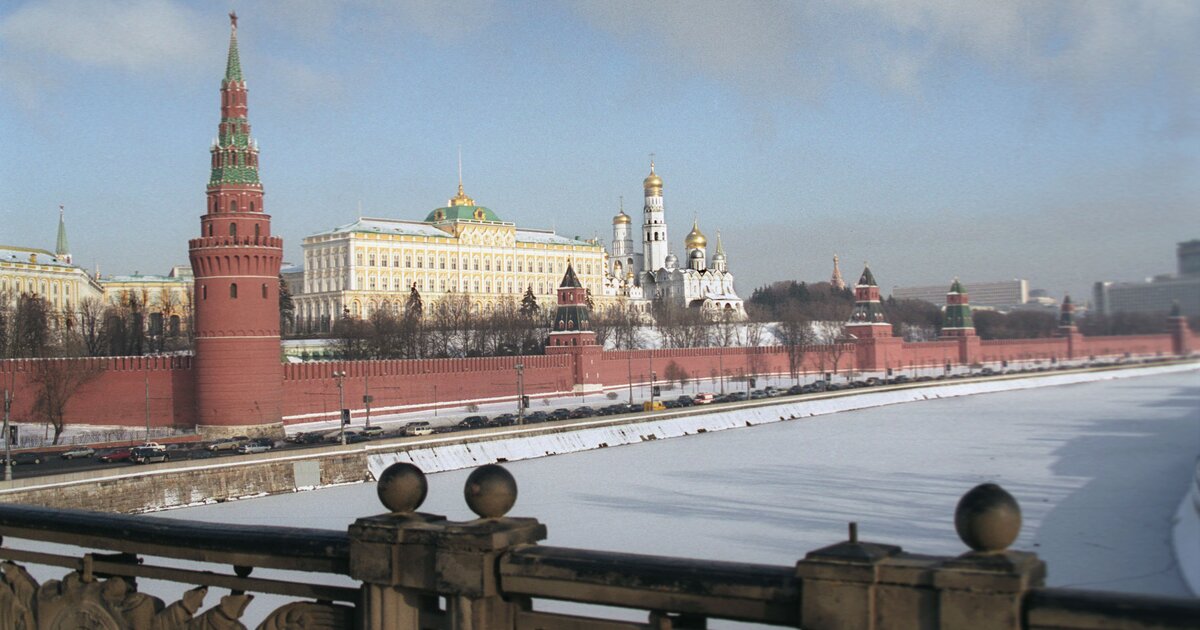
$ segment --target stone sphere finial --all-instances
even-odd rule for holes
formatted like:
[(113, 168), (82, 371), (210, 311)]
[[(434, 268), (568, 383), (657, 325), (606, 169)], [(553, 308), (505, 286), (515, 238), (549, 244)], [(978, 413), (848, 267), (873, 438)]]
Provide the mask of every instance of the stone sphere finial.
[(406, 462), (398, 462), (391, 465), (380, 475), (377, 485), (377, 493), (381, 502), (390, 512), (397, 513), (413, 512), (421, 505), (427, 496), (428, 486), (425, 474), (416, 465)]
[(468, 506), (474, 513), (483, 518), (498, 518), (504, 516), (516, 502), (518, 492), (515, 478), (504, 468), (495, 464), (488, 464), (478, 468), (471, 473), (465, 483), (464, 494)]
[(1020, 508), (1015, 498), (997, 484), (985, 483), (977, 486), (962, 496), (955, 510), (955, 528), (961, 540), (974, 551), (985, 553), (1000, 553), (1007, 549), (1018, 536), (1022, 520)]

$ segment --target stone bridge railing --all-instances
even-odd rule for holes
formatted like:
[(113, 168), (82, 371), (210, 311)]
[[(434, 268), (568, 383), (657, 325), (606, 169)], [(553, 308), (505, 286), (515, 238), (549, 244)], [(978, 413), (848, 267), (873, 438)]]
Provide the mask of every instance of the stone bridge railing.
[[(587, 629), (700, 628), (721, 619), (814, 629), (905, 628), (1195, 628), (1200, 618), (1200, 601), (1044, 588), (1045, 564), (1033, 554), (1007, 550), (1020, 528), (1020, 511), (1014, 499), (1000, 487), (986, 483), (965, 494), (955, 513), (956, 530), (971, 550), (955, 558), (910, 554), (893, 545), (859, 541), (852, 523), (847, 541), (810, 552), (792, 567), (673, 558), (542, 546), (547, 529), (535, 519), (505, 517), (517, 498), (516, 482), (502, 466), (488, 465), (475, 470), (466, 482), (465, 498), (479, 519), (460, 523), (416, 511), (428, 492), (425, 477), (415, 466), (400, 462), (383, 473), (377, 491), (389, 514), (359, 519), (345, 532), (284, 527), (238, 526), (12, 505), (0, 506), (0, 628), (236, 628), (253, 592), (295, 598), (270, 613), (258, 628), (471, 629), (494, 628)], [(615, 621), (538, 610), (546, 599), (642, 610), (644, 622)], [(137, 577), (180, 584), (180, 599), (170, 604), (137, 591)], [(80, 556), (12, 548), (12, 539), (68, 544), (91, 551)], [(19, 563), (56, 566), (70, 571), (61, 579), (39, 583)], [(255, 568), (307, 572), (312, 580), (255, 577)], [(228, 589), (229, 593), (202, 612), (207, 588)]]

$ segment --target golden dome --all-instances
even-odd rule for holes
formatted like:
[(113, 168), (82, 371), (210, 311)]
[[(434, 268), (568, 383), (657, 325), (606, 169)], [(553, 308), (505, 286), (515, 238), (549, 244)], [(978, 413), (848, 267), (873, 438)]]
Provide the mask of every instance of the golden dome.
[(613, 218), (613, 225), (624, 224), (631, 224), (631, 217), (622, 211), (622, 212), (617, 215)]
[(651, 167), (650, 174), (645, 178), (643, 183), (645, 189), (649, 189), (654, 188), (661, 189), (663, 185), (662, 179), (655, 173), (653, 160), (651, 163)]
[(687, 249), (702, 249), (706, 247), (707, 243), (706, 237), (700, 232), (696, 221), (694, 221), (692, 230), (688, 234), (685, 239), (685, 244)]

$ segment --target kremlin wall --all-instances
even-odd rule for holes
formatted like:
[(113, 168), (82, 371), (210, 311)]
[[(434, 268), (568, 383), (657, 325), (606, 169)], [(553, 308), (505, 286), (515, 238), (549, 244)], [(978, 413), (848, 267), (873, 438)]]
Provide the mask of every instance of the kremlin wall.
[[(368, 395), (374, 412), (462, 407), (474, 401), (516, 400), (519, 365), (523, 366), (524, 393), (530, 396), (623, 389), (630, 383), (662, 382), (672, 361), (692, 381), (789, 374), (789, 353), (786, 347), (671, 349), (604, 352), (590, 329), (586, 290), (569, 262), (557, 292), (558, 309), (544, 356), (338, 362), (281, 363), (278, 293), (282, 240), (271, 235), (271, 216), (265, 213), (257, 143), (252, 140), (247, 115), (247, 92), (238, 54), (236, 18), (233, 14), (226, 74), (221, 85), (221, 117), (217, 139), (210, 148), (212, 168), (199, 235), (188, 244), (195, 283), (195, 356), (0, 360), (0, 383), (14, 392), (11, 413), (14, 422), (37, 422), (33, 404), (41, 388), (33, 379), (55, 365), (89, 377), (66, 393), (65, 425), (190, 427), (208, 435), (282, 434), (284, 425), (338, 417), (342, 397), (358, 423), (365, 414)], [(1133, 356), (1187, 355), (1200, 346), (1182, 316), (1171, 317), (1168, 334), (1086, 338), (1077, 331), (1069, 298), (1064, 301), (1058, 337), (1043, 339), (984, 341), (975, 336), (967, 293), (956, 280), (947, 294), (946, 325), (938, 342), (909, 343), (892, 336), (892, 325), (885, 321), (878, 286), (868, 268), (855, 286), (856, 307), (837, 346), (805, 346), (801, 370), (808, 374), (886, 374), (887, 370), (1003, 362)], [(661, 180), (652, 172), (647, 181), (648, 207), (661, 215)], [(648, 242), (665, 245), (665, 224), (656, 218), (651, 231), (663, 235)], [(731, 294), (713, 303), (731, 310), (736, 300)], [(718, 246), (717, 271), (723, 272), (724, 254)], [(666, 249), (652, 249), (652, 258), (664, 256)]]

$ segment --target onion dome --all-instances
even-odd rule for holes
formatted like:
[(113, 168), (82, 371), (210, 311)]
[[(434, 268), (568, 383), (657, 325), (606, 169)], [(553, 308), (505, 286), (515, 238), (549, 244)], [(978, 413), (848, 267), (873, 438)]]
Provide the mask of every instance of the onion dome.
[(704, 249), (707, 245), (707, 238), (699, 231), (697, 222), (694, 219), (693, 228), (687, 235), (685, 239), (685, 243), (686, 249)]
[(620, 213), (613, 218), (613, 225), (631, 224), (631, 220), (630, 216), (623, 212), (623, 209)]
[(669, 270), (672, 270), (676, 268), (678, 264), (678, 259), (676, 255), (672, 252), (667, 254), (664, 261), (664, 267)]
[(653, 160), (651, 162), (651, 168), (650, 173), (644, 180), (643, 184), (645, 190), (656, 189), (662, 190), (663, 183), (661, 178), (655, 173)]

